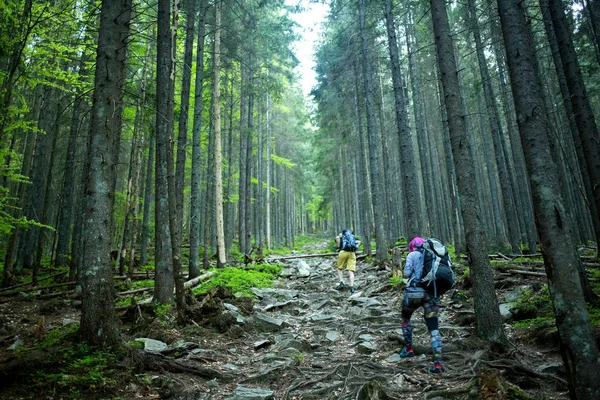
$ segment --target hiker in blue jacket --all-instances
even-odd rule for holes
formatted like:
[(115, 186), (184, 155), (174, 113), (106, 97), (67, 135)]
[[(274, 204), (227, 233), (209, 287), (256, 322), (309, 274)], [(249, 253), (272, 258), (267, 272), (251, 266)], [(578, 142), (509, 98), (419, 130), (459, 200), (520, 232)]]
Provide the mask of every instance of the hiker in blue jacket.
[(434, 365), (430, 368), (430, 372), (435, 373), (441, 373), (443, 369), (442, 362), (442, 341), (440, 333), (438, 329), (439, 305), (439, 300), (428, 293), (419, 284), (423, 268), (423, 264), (424, 256), (422, 248), (425, 239), (416, 236), (409, 244), (409, 253), (406, 259), (404, 271), (404, 277), (409, 280), (405, 289), (404, 298), (402, 304), (402, 330), (405, 342), (405, 346), (400, 353), (400, 357), (405, 358), (414, 357), (414, 351), (412, 345), (413, 330), (411, 320), (411, 316), (419, 307), (423, 306), (424, 310), (424, 317), (431, 339), (431, 344), (433, 351), (433, 355)]

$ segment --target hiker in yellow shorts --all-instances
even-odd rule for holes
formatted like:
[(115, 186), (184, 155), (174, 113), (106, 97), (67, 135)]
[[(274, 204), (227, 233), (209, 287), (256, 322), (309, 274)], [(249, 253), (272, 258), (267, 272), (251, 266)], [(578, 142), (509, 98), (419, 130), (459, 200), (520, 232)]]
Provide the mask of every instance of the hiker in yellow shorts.
[(343, 279), (343, 273), (344, 267), (348, 271), (350, 287), (351, 294), (355, 292), (354, 281), (354, 273), (356, 270), (356, 255), (355, 253), (361, 243), (360, 241), (356, 239), (352, 231), (348, 229), (345, 229), (335, 238), (338, 250), (340, 250), (337, 263), (337, 272), (340, 283), (335, 288), (341, 290), (346, 286)]

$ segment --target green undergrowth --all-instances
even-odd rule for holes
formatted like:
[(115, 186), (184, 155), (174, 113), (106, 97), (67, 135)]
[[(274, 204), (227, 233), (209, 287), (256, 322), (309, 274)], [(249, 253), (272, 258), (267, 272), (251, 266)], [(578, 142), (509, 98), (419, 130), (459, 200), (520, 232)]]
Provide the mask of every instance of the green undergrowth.
[(249, 269), (235, 268), (212, 269), (216, 273), (210, 279), (194, 289), (194, 294), (203, 294), (216, 287), (223, 287), (235, 294), (250, 297), (256, 297), (252, 292), (252, 288), (268, 288), (273, 287), (274, 280), (279, 274), (283, 266), (278, 264), (257, 264)]
[(302, 235), (294, 238), (294, 250), (303, 252), (308, 253), (313, 253), (320, 252), (320, 250), (315, 249), (314, 246), (322, 242), (325, 237), (317, 235)]
[(117, 367), (118, 356), (108, 351), (101, 351), (87, 344), (79, 342), (76, 335), (80, 324), (73, 324), (63, 328), (50, 331), (43, 340), (39, 342), (35, 348), (20, 348), (17, 354), (21, 357), (28, 357), (32, 352), (41, 351), (48, 352), (41, 363), (32, 366), (29, 370), (21, 371), (20, 375), (29, 383), (22, 389), (27, 391), (27, 396), (34, 398), (51, 398), (74, 399), (87, 398), (87, 396), (109, 395), (117, 390)]
[(289, 247), (283, 246), (279, 246), (281, 247), (276, 247), (269, 250), (265, 249), (264, 251), (264, 255), (266, 256), (271, 255), (278, 255), (282, 256), (289, 255), (293, 252), (292, 251)]

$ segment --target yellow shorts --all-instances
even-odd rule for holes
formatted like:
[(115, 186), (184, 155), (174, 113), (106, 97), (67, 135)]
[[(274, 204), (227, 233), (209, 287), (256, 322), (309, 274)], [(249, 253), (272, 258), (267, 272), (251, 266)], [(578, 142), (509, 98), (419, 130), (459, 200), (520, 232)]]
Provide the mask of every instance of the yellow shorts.
[(338, 269), (343, 270), (345, 265), (347, 271), (356, 271), (356, 256), (355, 252), (346, 251), (342, 250), (339, 254), (338, 259)]

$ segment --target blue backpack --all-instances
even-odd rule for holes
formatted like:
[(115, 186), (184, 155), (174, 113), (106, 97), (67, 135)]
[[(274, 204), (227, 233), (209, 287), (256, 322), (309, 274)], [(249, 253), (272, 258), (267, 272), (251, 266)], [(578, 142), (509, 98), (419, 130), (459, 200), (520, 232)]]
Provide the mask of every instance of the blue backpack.
[(358, 248), (356, 239), (355, 237), (350, 230), (344, 230), (341, 237), (340, 242), (340, 250), (355, 252)]

